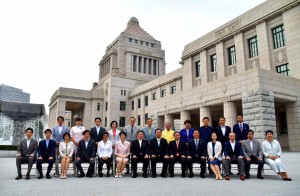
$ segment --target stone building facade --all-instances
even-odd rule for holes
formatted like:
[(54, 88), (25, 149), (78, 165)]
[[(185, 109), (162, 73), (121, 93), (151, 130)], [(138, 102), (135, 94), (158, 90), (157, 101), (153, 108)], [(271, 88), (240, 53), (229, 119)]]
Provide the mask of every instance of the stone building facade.
[[(164, 51), (161, 50), (160, 42), (149, 39), (149, 44), (152, 40), (155, 47), (146, 48), (139, 43), (147, 41), (131, 35), (139, 28), (137, 19), (130, 19), (127, 29), (132, 25), (136, 28), (131, 31), (124, 31), (108, 48), (100, 63), (99, 81), (91, 91), (87, 91), (84, 97), (77, 90), (60, 88), (52, 97), (50, 105), (50, 123), (54, 122), (52, 118), (67, 109), (68, 102), (77, 96), (77, 100), (85, 100), (85, 107), (82, 117), (91, 124), (95, 115), (107, 118), (107, 122), (114, 120), (121, 121), (120, 117), (125, 117), (125, 124), (128, 124), (128, 117), (136, 116), (138, 126), (145, 126), (147, 116), (153, 118), (155, 126), (163, 127), (164, 122), (181, 122), (179, 127), (183, 127), (184, 120), (191, 119), (194, 127), (200, 127), (202, 117), (209, 117), (212, 126), (217, 126), (218, 120), (221, 116), (225, 116), (227, 120), (227, 125), (232, 126), (236, 121), (236, 116), (240, 113), (244, 115), (244, 119), (255, 132), (255, 138), (263, 139), (265, 130), (270, 129), (274, 131), (283, 148), (293, 151), (300, 151), (300, 32), (300, 0), (268, 0), (185, 46), (182, 55), (182, 67), (170, 73), (165, 75)], [(139, 56), (143, 58), (154, 58), (159, 62), (156, 75), (143, 73), (145, 63), (139, 68), (134, 69), (134, 65), (140, 65)], [(107, 57), (112, 58), (108, 62), (109, 72), (105, 66)], [(100, 109), (98, 113), (93, 111), (100, 102)], [(121, 110), (121, 101), (125, 102), (125, 111)], [(126, 95), (122, 97), (122, 91), (126, 90)], [(66, 95), (65, 91), (71, 93)], [(107, 128), (109, 123), (105, 123)]]

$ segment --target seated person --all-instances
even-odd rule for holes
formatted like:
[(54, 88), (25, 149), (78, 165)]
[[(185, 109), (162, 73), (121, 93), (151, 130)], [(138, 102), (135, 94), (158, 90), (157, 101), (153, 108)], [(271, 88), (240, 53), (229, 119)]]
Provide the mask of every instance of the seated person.
[(284, 181), (290, 181), (293, 179), (289, 178), (284, 165), (282, 162), (280, 157), (282, 152), (280, 144), (278, 141), (273, 139), (273, 131), (269, 130), (266, 131), (267, 140), (265, 140), (262, 144), (262, 150), (264, 157), (264, 159), (265, 163), (269, 165), (273, 171), (280, 175)]
[(193, 163), (199, 163), (201, 167), (200, 177), (203, 178), (205, 178), (206, 165), (207, 145), (205, 140), (200, 139), (200, 134), (199, 130), (194, 130), (193, 137), (195, 138), (189, 140), (187, 146), (187, 154), (186, 152), (187, 159), (186, 159), (190, 174), (189, 173), (189, 178), (191, 178), (194, 176), (193, 169)]
[(208, 160), (210, 167), (212, 171), (215, 175), (215, 179), (217, 180), (221, 180), (223, 179), (220, 173), (220, 162), (222, 159), (221, 155), (222, 153), (222, 146), (221, 142), (217, 141), (217, 135), (214, 131), (213, 133), (212, 131), (211, 138), (212, 141), (207, 144)]
[(76, 166), (79, 171), (80, 171), (80, 176), (79, 174), (78, 178), (85, 177), (85, 174), (82, 168), (81, 164), (84, 163), (89, 163), (89, 167), (86, 176), (92, 178), (94, 173), (95, 158), (96, 154), (95, 141), (90, 139), (90, 135), (91, 135), (89, 130), (85, 130), (83, 133), (83, 139), (79, 141), (77, 148), (76, 155)]
[(98, 173), (99, 177), (103, 177), (102, 168), (103, 170), (103, 164), (105, 163), (107, 167), (107, 177), (110, 177), (110, 166), (112, 161), (112, 157), (111, 157), (113, 152), (112, 145), (113, 145), (111, 141), (107, 139), (109, 138), (109, 132), (104, 132), (102, 136), (102, 138), (103, 140), (98, 143), (98, 147), (97, 151), (98, 157)]
[(129, 160), (130, 150), (130, 142), (126, 141), (126, 132), (120, 132), (119, 136), (120, 138), (120, 140), (116, 142), (115, 148), (115, 152), (117, 165), (117, 170), (116, 175), (115, 177), (119, 178), (123, 177), (122, 174), (122, 172), (126, 166)]
[(147, 169), (149, 165), (149, 143), (148, 141), (144, 139), (144, 133), (142, 130), (138, 130), (140, 131), (137, 131), (137, 139), (132, 141), (131, 149), (132, 157), (132, 167), (133, 173), (132, 178), (136, 178), (138, 176), (137, 171), (137, 164), (138, 162), (142, 162), (143, 164), (143, 177), (146, 178), (148, 177), (147, 173)]
[(170, 177), (174, 177), (174, 164), (177, 162), (181, 164), (181, 177), (183, 178), (185, 177), (186, 159), (186, 143), (185, 141), (181, 141), (181, 132), (175, 131), (174, 134), (175, 140), (171, 141), (169, 144), (169, 165)]
[(51, 179), (50, 173), (52, 169), (54, 161), (55, 161), (55, 155), (56, 143), (55, 141), (51, 139), (52, 132), (51, 129), (46, 129), (44, 133), (45, 133), (45, 137), (47, 138), (39, 142), (38, 152), (37, 167), (39, 174), (38, 180), (43, 178), (42, 168), (42, 164), (44, 163), (48, 163), (48, 167), (47, 171), (46, 176), (47, 179)]
[(38, 147), (38, 142), (34, 139), (32, 138), (33, 130), (32, 128), (27, 128), (25, 132), (26, 134), (26, 139), (21, 140), (18, 145), (16, 160), (16, 163), (18, 175), (15, 179), (18, 180), (22, 178), (21, 168), (21, 164), (24, 163), (28, 163), (28, 167), (26, 177), (25, 179), (30, 179), (30, 172), (35, 159), (36, 154)]
[(162, 130), (158, 128), (155, 131), (155, 138), (151, 139), (150, 142), (150, 150), (151, 162), (152, 178), (156, 178), (157, 177), (156, 168), (156, 163), (161, 162), (163, 163), (163, 169), (162, 167), (161, 177), (166, 178), (167, 176), (168, 158), (169, 160), (168, 151), (168, 144), (166, 139), (162, 138), (161, 139), (162, 131)]
[(67, 132), (63, 134), (63, 142), (60, 142), (59, 145), (59, 151), (61, 162), (61, 174), (60, 178), (62, 179), (66, 179), (67, 177), (67, 173), (72, 156), (74, 152), (74, 145), (72, 141), (71, 143), (71, 137), (69, 133)]
[(229, 138), (230, 140), (224, 144), (224, 157), (223, 162), (225, 169), (226, 180), (230, 180), (229, 171), (229, 167), (232, 163), (237, 164), (238, 164), (238, 169), (240, 172), (240, 180), (245, 180), (244, 172), (244, 168), (243, 153), (242, 146), (240, 142), (236, 141), (236, 138), (235, 133), (231, 132), (229, 135)]
[(254, 164), (258, 164), (257, 177), (259, 179), (263, 179), (262, 172), (261, 174), (264, 165), (263, 156), (261, 146), (258, 140), (253, 139), (254, 135), (254, 131), (250, 130), (248, 132), (248, 139), (243, 141), (242, 146), (244, 155), (245, 159), (244, 158), (245, 164), (245, 168), (244, 166), (245, 172), (245, 178), (248, 179), (250, 178), (250, 168), (252, 163)]

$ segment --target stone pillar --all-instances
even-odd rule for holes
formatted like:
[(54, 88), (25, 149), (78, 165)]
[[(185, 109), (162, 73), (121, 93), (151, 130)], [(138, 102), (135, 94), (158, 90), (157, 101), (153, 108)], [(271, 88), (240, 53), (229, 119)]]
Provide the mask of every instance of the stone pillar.
[(141, 124), (138, 126), (144, 126), (145, 122), (144, 123), (145, 109), (145, 96), (143, 93), (140, 98), (141, 100), (141, 106), (140, 111), (142, 111), (138, 114), (140, 114), (141, 121), (140, 119)]
[(201, 108), (200, 106), (200, 127), (203, 126), (203, 122), (202, 122), (204, 117), (208, 117), (209, 119), (209, 126), (212, 126), (212, 120), (210, 108), (206, 106), (202, 106)]
[(227, 101), (229, 102), (224, 102), (223, 106), (224, 110), (224, 116), (226, 119), (226, 125), (231, 127), (232, 129), (233, 127), (233, 126), (236, 122), (237, 115), (237, 111), (235, 102)]
[(272, 91), (264, 90), (266, 89), (257, 89), (252, 91), (243, 93), (242, 96), (242, 103), (244, 119), (245, 123), (249, 123), (249, 127), (255, 132), (255, 138), (259, 139), (261, 140), (265, 138), (265, 131), (268, 130), (272, 130), (274, 133), (275, 138), (277, 138), (276, 123), (275, 113), (274, 96)]
[[(171, 129), (175, 130), (174, 129), (173, 126), (174, 128), (174, 119), (173, 115), (169, 114), (166, 114), (165, 116), (164, 123), (169, 122), (171, 123)], [(165, 128), (163, 124), (163, 126), (163, 131)]]
[(144, 68), (144, 57), (141, 57), (141, 73), (145, 73), (143, 72)]
[(201, 84), (206, 84), (208, 82), (209, 78), (210, 78), (208, 74), (210, 73), (208, 68), (209, 61), (207, 57), (207, 52), (208, 51), (204, 50), (200, 52), (200, 56), (201, 68), (201, 76), (200, 74), (201, 80)]
[(273, 64), (270, 59), (271, 59), (270, 54), (270, 46), (269, 44), (271, 40), (269, 42), (269, 32), (270, 30), (266, 22), (262, 22), (256, 26), (257, 37), (258, 43), (259, 61), (260, 67), (269, 70), (271, 70), (271, 65)]
[(217, 67), (218, 79), (220, 78), (224, 78), (225, 76), (226, 71), (225, 68), (226, 61), (225, 63), (224, 48), (224, 44), (225, 43), (221, 42), (217, 44), (216, 47), (217, 63)]
[(246, 69), (245, 55), (245, 51), (244, 49), (245, 47), (243, 39), (243, 33), (240, 33), (234, 36), (235, 47), (237, 63), (237, 73), (241, 73), (245, 71)]
[(300, 151), (300, 142), (299, 144), (300, 136), (300, 131), (299, 133), (300, 127), (300, 101), (296, 101), (298, 102), (287, 103), (286, 106), (286, 108), (288, 135), (289, 150), (292, 151)]
[(159, 129), (164, 130), (164, 117), (162, 116), (157, 116), (156, 120), (156, 124), (154, 124), (152, 125), (156, 128), (161, 128)]
[(181, 128), (180, 126), (181, 129), (184, 128), (184, 121), (187, 120), (191, 120), (191, 116), (189, 111), (183, 110), (185, 111), (181, 111), (180, 114), (180, 122), (181, 120), (180, 124)]

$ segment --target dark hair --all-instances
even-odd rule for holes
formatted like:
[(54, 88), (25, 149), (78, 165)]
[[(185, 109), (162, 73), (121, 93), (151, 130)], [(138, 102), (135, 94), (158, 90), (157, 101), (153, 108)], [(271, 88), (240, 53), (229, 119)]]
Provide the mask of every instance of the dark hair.
[[(217, 133), (216, 132), (212, 132), (211, 135), (212, 136), (214, 133), (217, 137)], [(212, 141), (211, 137), (210, 139)]]
[(91, 136), (91, 134), (89, 130), (88, 130), (86, 130), (81, 134), (86, 135), (84, 134), (88, 132)]
[(63, 139), (65, 139), (65, 136), (68, 135), (69, 137), (70, 138), (71, 138), (70, 134), (67, 132), (66, 131), (63, 135)]
[(136, 120), (136, 118), (132, 116), (133, 117), (131, 117), (128, 119), (134, 118), (132, 119)]
[(268, 132), (269, 134), (270, 132), (273, 136), (273, 131), (272, 130), (267, 130), (265, 133), (267, 137)]
[(49, 129), (47, 129), (43, 132), (46, 134), (48, 132), (52, 133), (51, 129), (47, 128)]
[(152, 118), (148, 118), (147, 121), (151, 120), (152, 121), (153, 121)]
[(112, 128), (112, 125), (115, 121), (117, 128), (118, 126), (118, 125), (117, 121), (113, 120), (114, 121), (111, 121), (110, 125)]
[(238, 114), (237, 117), (239, 116), (243, 117), (243, 115), (242, 114)]
[(137, 135), (141, 132), (142, 132), (144, 136), (144, 131), (142, 130), (138, 130), (136, 135)]
[(57, 118), (57, 122), (60, 118), (61, 119), (64, 121), (64, 117), (62, 116), (58, 116)]
[(251, 132), (254, 134), (254, 131), (250, 129), (249, 129), (248, 133)]
[(195, 129), (194, 132), (197, 131), (200, 135), (200, 131), (197, 129)]
[(125, 137), (127, 137), (127, 133), (123, 131), (122, 130), (119, 134), (120, 138), (122, 136), (120, 135), (125, 135)]
[(227, 119), (223, 116), (218, 119), (222, 119), (226, 120)]
[(100, 117), (96, 117), (95, 120), (95, 121), (98, 120), (102, 121)]
[(33, 129), (29, 127), (30, 128), (28, 128), (24, 131), (27, 132), (29, 130), (33, 133)]
[(82, 121), (82, 119), (78, 117), (74, 120), (77, 121)]
[(159, 128), (157, 128), (156, 130), (155, 128), (155, 134), (159, 129), (162, 133), (162, 130)]
[(180, 136), (180, 132), (178, 131), (174, 131), (173, 136), (174, 134), (174, 137), (177, 132)]
[(191, 124), (192, 123), (191, 120), (185, 120), (184, 123), (184, 125), (187, 123)]
[(204, 117), (203, 120), (203, 122), (206, 118), (209, 122), (209, 118), (208, 117)]
[(105, 135), (109, 136), (109, 133), (108, 132), (104, 132), (102, 136), (103, 137)]

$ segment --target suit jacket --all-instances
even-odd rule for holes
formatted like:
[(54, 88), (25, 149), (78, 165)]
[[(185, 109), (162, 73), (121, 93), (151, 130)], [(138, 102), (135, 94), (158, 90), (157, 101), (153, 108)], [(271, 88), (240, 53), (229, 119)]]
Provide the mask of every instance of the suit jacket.
[(207, 149), (209, 159), (210, 158), (214, 157), (216, 158), (220, 160), (221, 162), (222, 158), (222, 144), (218, 141), (216, 141), (214, 149), (215, 153), (215, 154), (213, 157), (213, 149), (212, 142), (209, 142), (207, 145)]
[(91, 159), (89, 158), (95, 158), (96, 156), (96, 152), (95, 141), (90, 139), (88, 142), (88, 145), (86, 149), (85, 140), (80, 140), (78, 145), (76, 153), (76, 157)]
[(247, 139), (249, 129), (249, 125), (245, 123), (243, 123), (243, 131), (241, 132), (240, 128), (238, 123), (233, 126), (233, 131), (236, 135), (236, 140), (238, 141), (243, 140), (247, 140), (248, 138)]
[(216, 127), (215, 131), (217, 135), (217, 139), (220, 143), (221, 142), (223, 148), (224, 148), (224, 144), (228, 141), (229, 141), (229, 133), (231, 132), (231, 128), (228, 126), (226, 126), (226, 129), (225, 134), (224, 136), (221, 128), (221, 126), (217, 126), (219, 127)]
[(154, 138), (155, 138), (155, 128), (153, 127), (151, 127), (151, 132), (150, 136), (148, 132), (149, 132), (148, 128), (149, 129), (147, 126), (143, 128), (143, 129), (145, 135), (145, 139), (149, 141)]
[(203, 156), (206, 157), (207, 153), (207, 145), (205, 141), (206, 140), (200, 139), (198, 139), (198, 150), (197, 150), (195, 142), (195, 139), (190, 139), (187, 144), (187, 155), (185, 156), (199, 157), (199, 158)]
[(29, 156), (32, 154), (34, 154), (34, 158), (36, 155), (38, 147), (38, 143), (36, 139), (31, 138), (29, 146), (29, 148), (27, 148), (27, 139), (24, 139), (19, 142), (17, 150), (17, 153), (21, 155), (22, 157)]
[(187, 143), (189, 139), (193, 139), (194, 138), (193, 135), (194, 129), (192, 128), (191, 127), (189, 131), (189, 135), (187, 138), (187, 133), (185, 128), (180, 130), (180, 137), (181, 135), (180, 139), (181, 137), (180, 141)]
[(91, 128), (91, 139), (95, 141), (95, 142), (99, 142), (102, 141), (103, 137), (103, 134), (106, 130), (104, 128), (100, 127), (99, 132), (99, 134), (97, 134), (97, 130), (96, 127), (92, 127), (94, 128)]
[(235, 147), (233, 152), (232, 147), (230, 141), (229, 141), (225, 143), (224, 148), (224, 155), (225, 157), (228, 156), (231, 158), (235, 157), (236, 158), (240, 157), (238, 156), (242, 156), (244, 155), (243, 153), (242, 146), (239, 141), (235, 141)]
[(133, 126), (133, 131), (131, 135), (131, 125), (129, 125), (124, 128), (124, 132), (126, 132), (127, 136), (126, 140), (130, 142), (136, 139), (137, 139), (137, 131), (141, 129), (137, 128), (139, 127)]
[(160, 138), (160, 145), (158, 146), (157, 138), (152, 138), (154, 139), (150, 140), (150, 153), (151, 157), (153, 155), (163, 157), (166, 155), (168, 155), (168, 144), (166, 139), (162, 138)]
[(50, 157), (53, 157), (55, 160), (55, 156), (56, 142), (54, 140), (50, 139), (49, 141), (48, 148), (46, 146), (46, 139), (43, 140), (39, 142), (38, 153), (38, 157), (41, 157), (47, 159)]
[(186, 156), (186, 142), (180, 141), (179, 142), (178, 148), (177, 149), (176, 141), (174, 140), (170, 142), (169, 145), (169, 153), (170, 157), (172, 154), (174, 157), (178, 156), (176, 157), (181, 157), (182, 155)]
[(137, 157), (142, 156), (144, 157), (146, 154), (149, 155), (149, 142), (146, 140), (142, 140), (142, 144), (140, 148), (139, 141), (138, 139), (132, 141), (131, 150), (132, 156), (136, 155)]
[(120, 130), (117, 129), (116, 132), (116, 134), (114, 138), (113, 131), (111, 130), (108, 131), (109, 135), (109, 139), (112, 143), (112, 145), (115, 145), (116, 142), (120, 140), (119, 136)]
[(200, 139), (203, 139), (206, 143), (207, 146), (207, 143), (211, 141), (211, 137), (213, 130), (214, 129), (210, 126), (206, 127), (205, 126), (201, 126), (199, 129), (200, 135)]
[(242, 147), (245, 158), (250, 158), (248, 157), (255, 156), (257, 158), (263, 158), (262, 149), (260, 144), (258, 140), (253, 139), (252, 141), (253, 145), (253, 150), (251, 150), (250, 141), (250, 139), (249, 141), (248, 139), (243, 142)]
[(65, 139), (63, 139), (63, 134), (67, 132), (68, 132), (68, 127), (64, 126), (62, 126), (62, 130), (60, 134), (59, 133), (59, 127), (58, 125), (54, 127), (53, 126), (52, 133), (53, 131), (52, 135), (52, 139), (57, 143), (57, 142), (61, 142)]

